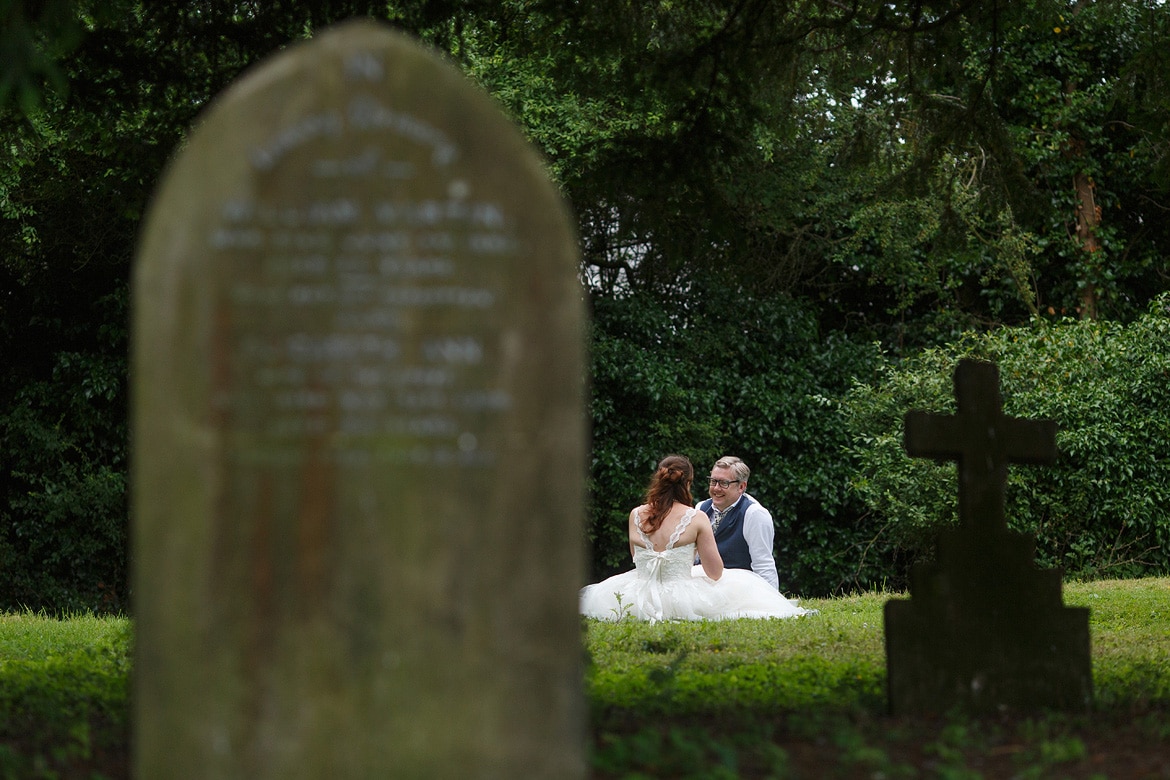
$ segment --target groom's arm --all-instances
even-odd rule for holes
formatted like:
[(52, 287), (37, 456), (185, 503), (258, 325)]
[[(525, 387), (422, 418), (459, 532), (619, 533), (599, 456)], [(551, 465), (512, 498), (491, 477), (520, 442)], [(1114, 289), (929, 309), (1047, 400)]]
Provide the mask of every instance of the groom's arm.
[(779, 586), (777, 569), (773, 554), (775, 528), (770, 512), (756, 501), (746, 511), (743, 523), (743, 536), (748, 546), (753, 570), (778, 590)]

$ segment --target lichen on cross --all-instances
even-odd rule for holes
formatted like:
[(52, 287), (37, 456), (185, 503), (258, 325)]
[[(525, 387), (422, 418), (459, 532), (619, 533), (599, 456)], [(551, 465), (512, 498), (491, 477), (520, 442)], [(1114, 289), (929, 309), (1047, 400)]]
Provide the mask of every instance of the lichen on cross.
[(997, 531), (1006, 529), (1005, 497), (1008, 462), (1037, 464), (1052, 463), (1057, 455), (1055, 422), (1050, 420), (1030, 420), (1003, 415), (998, 370), (995, 364), (964, 358), (955, 370), (954, 381), (957, 415), (947, 416), (912, 410), (905, 415), (904, 448), (910, 456), (957, 460), (959, 519), (962, 527), (968, 530)]

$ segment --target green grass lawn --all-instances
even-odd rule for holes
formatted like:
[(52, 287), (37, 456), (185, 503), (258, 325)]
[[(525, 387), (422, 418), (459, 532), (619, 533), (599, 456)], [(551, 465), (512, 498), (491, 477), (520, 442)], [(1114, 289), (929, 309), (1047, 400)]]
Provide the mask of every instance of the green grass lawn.
[(130, 653), (132, 628), (129, 619), (82, 615), (63, 620), (27, 613), (0, 615), (0, 778), (103, 778), (128, 777), (127, 764)]
[(594, 777), (806, 777), (925, 778), (1170, 777), (1170, 579), (1067, 583), (1063, 592), (1066, 606), (1089, 606), (1095, 698), (1092, 713), (1007, 713), (978, 719), (952, 713), (936, 717), (893, 717), (886, 714), (883, 608), (891, 593), (800, 602), (820, 612), (791, 620), (648, 624), (586, 621), (587, 693), (592, 709)]
[[(1090, 607), (1095, 701), (1092, 713), (1005, 714), (975, 719), (955, 713), (934, 717), (893, 717), (886, 714), (882, 608), (890, 593), (801, 602), (820, 612), (793, 620), (663, 624), (583, 622), (587, 659), (585, 689), (590, 708), (593, 777), (782, 778), (1125, 778), (1170, 777), (1170, 578), (1065, 584), (1065, 604)], [(64, 620), (24, 613), (0, 616), (0, 778), (128, 778), (128, 711), (132, 624), (128, 619), (79, 616)]]

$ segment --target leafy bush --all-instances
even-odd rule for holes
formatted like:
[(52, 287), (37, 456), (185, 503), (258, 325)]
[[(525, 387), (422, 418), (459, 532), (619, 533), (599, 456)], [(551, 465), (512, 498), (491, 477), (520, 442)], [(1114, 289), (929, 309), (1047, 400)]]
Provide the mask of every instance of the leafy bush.
[(57, 614), (88, 610), (116, 613), (126, 610), (127, 531), (126, 460), (126, 293), (125, 288), (98, 301), (95, 315), (110, 323), (102, 327), (78, 326), (87, 333), (45, 334), (45, 353), (0, 381), (0, 447), (4, 465), (0, 476), (0, 609), (44, 609)]
[[(819, 333), (812, 309), (792, 299), (757, 300), (734, 290), (716, 289), (688, 295), (685, 302), (662, 303), (645, 296), (596, 299), (592, 339), (592, 406), (593, 436), (588, 533), (593, 546), (595, 578), (630, 567), (626, 530), (628, 512), (641, 501), (655, 463), (672, 451), (689, 456), (701, 477), (720, 454), (738, 454), (752, 469), (749, 491), (770, 510), (777, 525), (776, 550), (782, 591), (807, 595), (864, 587), (880, 580), (884, 570), (874, 562), (887, 550), (865, 552), (857, 544), (870, 538), (860, 503), (849, 492), (850, 465), (842, 453), (850, 440), (834, 399), (844, 395), (854, 377), (872, 372), (879, 356), (873, 346)], [(695, 487), (696, 501), (706, 497), (705, 487)]]
[(874, 382), (855, 386), (842, 406), (854, 440), (850, 451), (859, 465), (852, 487), (880, 521), (881, 532), (898, 546), (924, 555), (938, 529), (956, 521), (955, 465), (908, 458), (901, 446), (903, 415), (912, 408), (954, 413), (952, 374), (958, 359), (969, 356), (997, 363), (1006, 415), (1056, 420), (1059, 457), (1055, 466), (1012, 466), (1009, 475), (1006, 511), (1009, 527), (1037, 534), (1037, 562), (1043, 566), (1060, 566), (1077, 577), (1159, 575), (1170, 571), (1170, 339), (1170, 297), (1164, 296), (1133, 324), (1064, 320), (1052, 322), (1037, 320), (1030, 327), (1001, 329), (984, 335), (969, 335), (950, 347), (925, 351), (900, 365), (887, 364)]

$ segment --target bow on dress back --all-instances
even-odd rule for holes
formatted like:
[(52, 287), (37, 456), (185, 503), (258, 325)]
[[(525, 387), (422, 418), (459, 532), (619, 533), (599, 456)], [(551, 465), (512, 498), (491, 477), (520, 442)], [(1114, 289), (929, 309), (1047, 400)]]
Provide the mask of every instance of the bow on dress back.
[(635, 510), (635, 525), (644, 546), (635, 545), (633, 558), (638, 576), (638, 586), (634, 591), (635, 602), (633, 606), (636, 614), (652, 621), (664, 620), (668, 612), (666, 600), (670, 594), (671, 582), (686, 582), (692, 579), (692, 570), (695, 554), (695, 544), (691, 543), (675, 548), (676, 543), (691, 522), (698, 509), (690, 509), (682, 517), (670, 535), (664, 549), (658, 552), (642, 527), (641, 513)]

